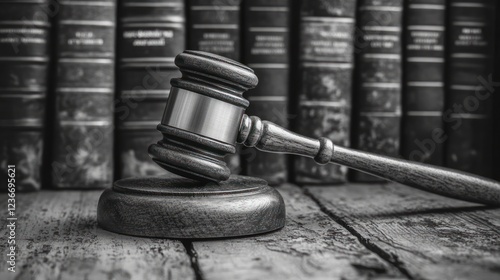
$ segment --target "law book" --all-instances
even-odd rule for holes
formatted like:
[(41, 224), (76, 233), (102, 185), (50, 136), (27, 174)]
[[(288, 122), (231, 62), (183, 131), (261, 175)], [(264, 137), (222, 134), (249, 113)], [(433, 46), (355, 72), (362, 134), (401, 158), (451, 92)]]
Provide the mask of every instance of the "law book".
[(103, 188), (111, 186), (113, 179), (113, 136), (114, 126), (113, 119), (114, 85), (115, 33), (116, 4), (115, 0), (97, 0), (93, 1), (83, 0), (65, 0), (59, 2), (60, 6), (56, 22), (57, 37), (55, 46), (57, 54), (56, 59), (57, 74), (55, 81), (55, 103), (54, 132), (52, 145), (51, 174), (51, 185), (55, 188)]
[[(0, 131), (0, 162), (2, 167), (0, 171), (1, 191), (7, 191), (9, 188), (8, 178), (18, 192), (40, 190), (42, 179), (41, 173), (44, 141), (47, 92), (50, 57), (50, 21), (48, 0), (13, 1), (3, 0), (0, 3), (0, 78)], [(14, 174), (15, 178), (8, 175)], [(14, 168), (8, 168), (11, 164)]]
[[(493, 85), (491, 88), (498, 92), (500, 91), (500, 48), (497, 46), (500, 46), (500, 8), (496, 7), (495, 12), (495, 27), (495, 63), (493, 81)], [(493, 170), (500, 170), (500, 110), (493, 110), (493, 129), (494, 133), (493, 142), (493, 151), (494, 157), (493, 166)], [(500, 108), (500, 98), (499, 94), (493, 94), (493, 108)], [(494, 174), (493, 178), (500, 182), (500, 172), (493, 172)]]
[(188, 48), (194, 50), (199, 50), (221, 55), (239, 61), (241, 56), (240, 53), (240, 10), (241, 0), (187, 0), (188, 6), (188, 17), (189, 21), (188, 28)]
[(403, 80), (403, 121), (401, 138), (401, 152), (403, 157), (410, 160), (443, 166), (444, 160), (444, 124), (442, 119), (443, 115), (445, 98), (445, 50), (446, 0), (411, 0), (406, 3), (406, 14), (404, 23), (405, 33), (404, 43)]
[[(297, 132), (306, 136), (315, 138), (324, 137), (331, 139), (334, 144), (346, 147), (350, 146), (350, 125), (352, 80), (354, 57), (354, 36), (356, 1), (347, 0), (343, 1), (334, 0), (324, 1), (309, 1), (303, 0), (300, 4), (299, 72), (300, 78), (298, 107), (295, 128)], [(345, 167), (331, 164), (320, 166), (311, 159), (296, 157), (294, 161), (294, 181), (301, 184), (316, 183), (322, 184), (341, 183), (347, 181), (347, 171)]]
[[(400, 152), (402, 67), (402, 20), (403, 0), (359, 0), (358, 15), (358, 30), (356, 50), (357, 54), (357, 69), (356, 80), (357, 88), (354, 102), (355, 110), (353, 126), (354, 132), (354, 146), (359, 150), (392, 156), (399, 156)], [(381, 179), (356, 171), (352, 171), (352, 180), (360, 182), (381, 181)]]
[[(273, 122), (283, 127), (288, 127), (288, 111), (290, 51), (289, 35), (290, 31), (290, 0), (252, 0), (244, 2), (243, 23), (243, 62), (254, 70), (259, 79), (258, 87), (247, 92), (246, 98), (251, 102), (246, 114), (256, 115), (263, 119)], [(288, 176), (287, 157), (281, 154), (261, 153), (251, 149), (242, 153), (242, 159), (247, 175), (263, 178), (270, 184), (276, 185), (285, 182)]]
[[(187, 0), (188, 32), (188, 49), (193, 50), (200, 50), (216, 54), (238, 61), (241, 59), (241, 41), (240, 30), (241, 16), (240, 12), (241, 0)], [(234, 175), (242, 172), (242, 168), (240, 156), (240, 147), (237, 145), (237, 153), (226, 156), (225, 160)]]
[(138, 177), (167, 173), (149, 158), (148, 151), (148, 146), (161, 140), (162, 136), (156, 129), (161, 119), (170, 90), (170, 79), (182, 76), (174, 63), (174, 57), (185, 49), (185, 15), (184, 0), (152, 0), (146, 1), (122, 0), (119, 7), (118, 26), (117, 65), (117, 81), (118, 97), (115, 105), (117, 129), (116, 138), (116, 148), (117, 178)]
[(493, 176), (493, 154), (492, 145), (493, 133), (492, 106), (494, 81), (492, 79), (494, 55), (494, 11), (498, 2), (491, 0), (451, 0), (449, 6), (448, 27), (449, 31), (448, 42), (449, 53), (448, 62), (448, 79), (446, 109), (443, 118), (446, 124), (447, 135), (445, 162), (448, 167), (489, 177)]

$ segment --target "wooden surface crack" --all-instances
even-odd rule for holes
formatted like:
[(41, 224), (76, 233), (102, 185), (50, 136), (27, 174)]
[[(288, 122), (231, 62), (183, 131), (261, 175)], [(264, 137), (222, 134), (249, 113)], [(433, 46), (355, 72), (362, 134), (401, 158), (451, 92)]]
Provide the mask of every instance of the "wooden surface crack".
[[(108, 279), (112, 278), (131, 279), (259, 279), (294, 280), (317, 279), (486, 279), (497, 280), (500, 272), (500, 208), (491, 208), (445, 198), (397, 185), (373, 185), (353, 184), (331, 187), (300, 187), (286, 184), (278, 188), (286, 204), (287, 220), (285, 228), (267, 234), (237, 238), (210, 240), (179, 240), (127, 236), (105, 231), (96, 224), (97, 201), (102, 191), (46, 191), (19, 195), (17, 239), (18, 251), (16, 266), (20, 269), (15, 275), (6, 270), (6, 262), (0, 263), (0, 279)], [(7, 229), (5, 220), (0, 222), (0, 234), (6, 236)], [(0, 206), (5, 210), (7, 200), (2, 200)], [(6, 252), (6, 243), (2, 243), (0, 250)]]
[(198, 259), (198, 255), (195, 249), (194, 249), (192, 241), (188, 240), (185, 240), (181, 241), (188, 255), (190, 260), (191, 266), (195, 275), (195, 279), (198, 280), (202, 280), (204, 279), (203, 274), (199, 266)]
[(370, 251), (399, 269), (400, 273), (412, 279), (499, 279), (500, 264), (500, 208), (493, 208), (452, 199), (414, 189), (398, 184), (350, 184), (336, 187), (306, 186), (305, 194), (319, 205), (320, 209), (359, 240)]
[[(277, 188), (283, 197), (286, 206), (287, 216), (286, 226), (282, 229), (268, 234), (220, 240), (201, 240), (193, 241), (192, 246), (198, 255), (197, 262), (199, 269), (203, 272), (202, 279), (272, 279), (281, 280), (330, 279), (408, 279), (394, 266), (366, 248), (356, 237), (326, 214), (320, 210), (316, 202), (304, 194), (304, 190), (294, 185), (286, 184)], [(186, 248), (188, 252), (193, 252), (190, 248)]]
[(408, 271), (403, 263), (399, 260), (398, 256), (392, 253), (387, 252), (375, 244), (371, 243), (369, 239), (365, 238), (339, 216), (336, 215), (330, 211), (312, 194), (307, 190), (309, 189), (304, 189), (304, 194), (313, 200), (317, 204), (321, 211), (327, 215), (357, 238), (361, 244), (363, 244), (366, 248), (380, 257), (384, 260), (391, 264), (405, 276), (413, 280), (415, 279)]
[[(25, 193), (16, 195), (18, 210), (16, 214), (19, 222), (16, 231), (17, 256), (16, 261), (16, 272), (12, 273), (7, 270), (7, 262), (0, 262), (0, 279), (122, 279), (126, 280), (141, 279), (153, 280), (158, 279), (186, 279), (193, 280), (197, 279), (184, 246), (177, 240), (153, 238), (146, 238), (122, 235), (106, 231), (99, 227), (96, 220), (97, 204), (101, 191), (44, 191), (36, 193)], [(1, 223), (0, 235), (7, 236), (7, 229), (5, 218)], [(0, 244), (0, 250), (3, 255), (7, 253), (7, 242)], [(3, 198), (0, 202), (1, 209), (7, 209), (7, 200)]]

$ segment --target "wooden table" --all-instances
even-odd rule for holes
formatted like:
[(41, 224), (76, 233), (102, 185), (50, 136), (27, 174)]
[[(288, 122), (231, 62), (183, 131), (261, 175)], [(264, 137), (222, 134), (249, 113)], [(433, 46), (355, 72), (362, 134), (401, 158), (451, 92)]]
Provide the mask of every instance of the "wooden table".
[[(96, 221), (96, 204), (101, 191), (44, 191), (37, 193), (21, 194), (17, 195), (17, 227), (18, 259), (15, 274), (8, 272), (6, 261), (0, 262), (0, 279), (221, 279), (486, 279), (500, 279), (500, 210), (440, 197), (398, 185), (353, 185), (301, 188), (291, 185), (278, 187), (287, 204), (287, 226), (284, 230), (264, 235), (236, 239), (207, 241), (183, 241), (130, 237), (107, 232), (98, 227)], [(6, 195), (2, 194), (0, 209), (7, 209)], [(1, 235), (7, 236), (6, 220), (2, 219)], [(7, 243), (2, 238), (1, 250), (4, 261)]]

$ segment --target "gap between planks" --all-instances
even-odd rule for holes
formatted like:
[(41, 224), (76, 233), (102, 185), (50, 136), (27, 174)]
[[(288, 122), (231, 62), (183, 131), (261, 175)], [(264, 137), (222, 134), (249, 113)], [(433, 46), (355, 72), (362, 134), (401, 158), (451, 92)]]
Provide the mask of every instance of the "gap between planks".
[[(0, 262), (0, 279), (147, 279), (196, 279), (187, 254), (181, 242), (174, 240), (154, 238), (145, 238), (121, 235), (106, 231), (98, 227), (96, 219), (97, 202), (102, 191), (49, 191), (45, 190), (37, 193), (25, 193), (16, 195), (16, 201), (18, 222), (16, 242), (18, 246), (16, 268), (16, 273), (7, 272), (7, 265), (5, 261)], [(6, 219), (0, 221), (0, 235), (7, 236)], [(3, 255), (6, 251), (6, 242), (1, 242), (0, 248)], [(6, 198), (0, 201), (0, 209), (6, 209)]]
[(321, 211), (317, 203), (304, 194), (304, 190), (296, 186), (286, 184), (277, 188), (283, 196), (287, 207), (287, 224), (284, 229), (269, 234), (224, 240), (212, 240), (190, 241), (191, 256), (195, 257), (194, 263), (200, 272), (202, 279), (341, 279), (408, 279), (399, 269), (376, 254), (359, 242), (358, 238), (336, 222), (328, 215)]
[(398, 184), (351, 184), (337, 187), (306, 187), (306, 191), (329, 215), (354, 233), (366, 244), (373, 248), (415, 279), (500, 279), (500, 209), (456, 200), (421, 191)]
[(198, 257), (197, 253), (194, 249), (193, 247), (192, 240), (183, 240), (182, 243), (189, 257), (191, 264), (191, 266), (195, 275), (195, 279), (198, 280), (202, 280), (204, 279), (203, 274), (198, 264)]
[(386, 251), (382, 248), (373, 243), (371, 243), (369, 239), (365, 238), (351, 226), (339, 217), (334, 214), (330, 211), (313, 195), (309, 192), (307, 188), (303, 188), (304, 194), (312, 199), (317, 204), (321, 211), (330, 217), (336, 222), (347, 230), (352, 234), (357, 237), (360, 243), (364, 245), (365, 247), (396, 267), (401, 273), (410, 279), (414, 279), (412, 275), (408, 272), (403, 263), (400, 262), (397, 256)]

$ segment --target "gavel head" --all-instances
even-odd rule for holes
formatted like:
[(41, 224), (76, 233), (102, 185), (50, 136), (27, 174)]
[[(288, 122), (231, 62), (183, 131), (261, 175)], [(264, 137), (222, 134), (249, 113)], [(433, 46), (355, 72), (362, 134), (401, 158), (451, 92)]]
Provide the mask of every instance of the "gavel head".
[(176, 174), (201, 181), (213, 181), (217, 182), (227, 180), (231, 173), (224, 160), (224, 156), (235, 152), (236, 141), (245, 109), (249, 106), (249, 101), (243, 98), (242, 94), (257, 85), (258, 80), (253, 70), (235, 61), (216, 55), (199, 51), (185, 51), (175, 57), (175, 63), (180, 69), (183, 77), (170, 80), (172, 87), (166, 107), (161, 122), (157, 128), (163, 135), (163, 139), (157, 143), (150, 146), (148, 151), (153, 160), (164, 169)]

